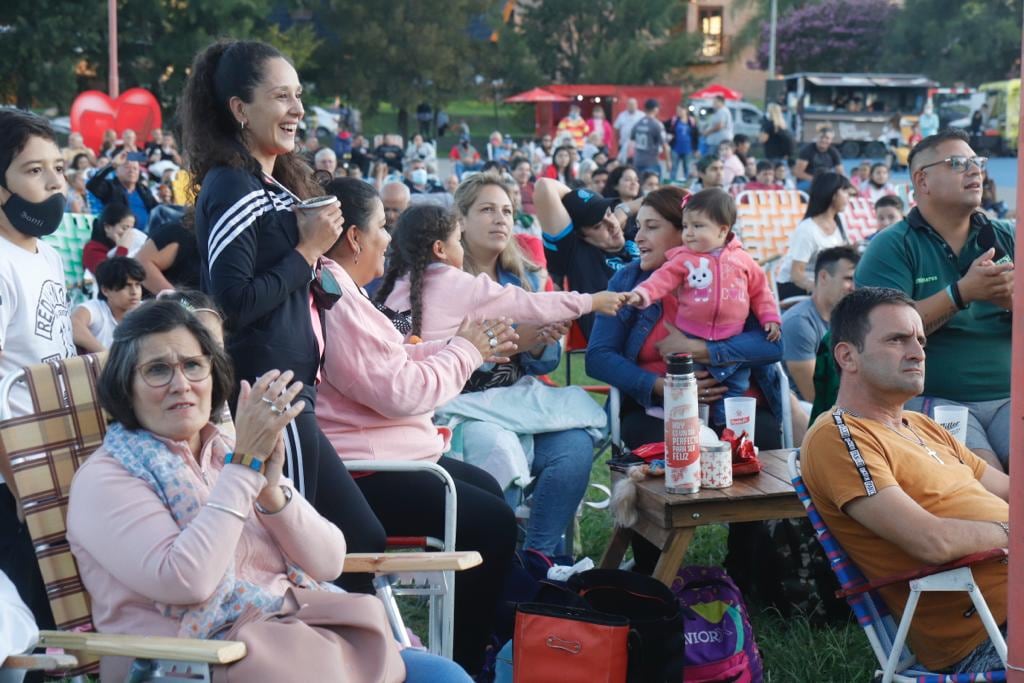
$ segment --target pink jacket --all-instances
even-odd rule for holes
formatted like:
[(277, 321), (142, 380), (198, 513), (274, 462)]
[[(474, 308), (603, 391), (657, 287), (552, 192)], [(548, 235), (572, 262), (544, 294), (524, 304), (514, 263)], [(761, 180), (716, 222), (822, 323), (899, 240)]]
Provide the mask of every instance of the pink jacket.
[[(592, 295), (573, 292), (529, 292), (515, 285), (500, 285), (485, 274), (475, 276), (440, 262), (427, 267), (424, 277), (422, 338), (426, 340), (449, 339), (468, 315), (477, 318), (494, 318), (504, 316), (511, 318), (517, 323), (530, 323), (543, 324), (578, 318), (592, 311)], [(404, 311), (411, 309), (409, 278), (404, 277), (397, 282), (385, 305), (395, 310)]]
[[(265, 586), (281, 596), (292, 585), (287, 581), (285, 556), (315, 580), (331, 581), (342, 572), (346, 548), (343, 532), (325, 519), (297, 492), (281, 512), (267, 516), (256, 513), (252, 505), (267, 481), (262, 474), (241, 466), (224, 466), (223, 459), (232, 444), (212, 423), (203, 429), (200, 464), (195, 461), (186, 443), (160, 439), (187, 462), (189, 479), (200, 503), (214, 502), (248, 515), (246, 522), (220, 510), (204, 506), (186, 529), (179, 529), (169, 510), (144, 481), (132, 475), (101, 446), (79, 469), (71, 484), (67, 520), (67, 536), (84, 584), (91, 597), (94, 624), (100, 632), (161, 636), (177, 636), (178, 621), (159, 612), (154, 603), (189, 605), (207, 600), (216, 588), (233, 558), (238, 577)], [(123, 680), (131, 661), (121, 658), (103, 658), (102, 667), (103, 680)]]
[(326, 313), (327, 349), (322, 380), (318, 388), (316, 415), (322, 429), (342, 459), (437, 460), (447, 445), (432, 423), (433, 409), (458, 395), (474, 370), (484, 361), (474, 345), (460, 337), (412, 345), (403, 343), (403, 337), (392, 324), (366, 297), (344, 269), (325, 258), (324, 264), (336, 278), (343, 291), (343, 297)]
[(679, 303), (675, 325), (683, 332), (710, 341), (726, 339), (741, 332), (751, 309), (762, 324), (782, 322), (766, 275), (745, 249), (734, 234), (718, 254), (695, 252), (683, 246), (666, 251), (667, 261), (634, 290), (643, 298), (643, 308), (668, 295), (676, 295)]

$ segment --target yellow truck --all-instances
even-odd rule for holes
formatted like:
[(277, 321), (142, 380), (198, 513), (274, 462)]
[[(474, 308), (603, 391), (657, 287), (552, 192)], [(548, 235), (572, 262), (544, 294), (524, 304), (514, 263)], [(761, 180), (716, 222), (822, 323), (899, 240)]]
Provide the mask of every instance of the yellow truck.
[(986, 95), (987, 118), (983, 123), (979, 144), (984, 150), (1000, 154), (1016, 155), (1017, 151), (1020, 113), (1020, 79), (1014, 79), (983, 84), (978, 89)]

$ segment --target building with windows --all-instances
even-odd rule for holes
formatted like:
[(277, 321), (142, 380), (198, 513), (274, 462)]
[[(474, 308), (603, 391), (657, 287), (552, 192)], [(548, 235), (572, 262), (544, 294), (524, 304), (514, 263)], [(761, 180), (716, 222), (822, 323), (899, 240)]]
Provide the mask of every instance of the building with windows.
[(745, 98), (760, 101), (765, 97), (765, 83), (769, 75), (767, 71), (750, 68), (748, 64), (756, 58), (757, 38), (744, 45), (737, 37), (750, 21), (755, 20), (758, 3), (747, 0), (685, 0), (687, 7), (685, 31), (689, 33), (701, 35), (702, 42), (694, 63), (686, 66), (687, 74), (707, 82), (721, 83), (741, 92)]

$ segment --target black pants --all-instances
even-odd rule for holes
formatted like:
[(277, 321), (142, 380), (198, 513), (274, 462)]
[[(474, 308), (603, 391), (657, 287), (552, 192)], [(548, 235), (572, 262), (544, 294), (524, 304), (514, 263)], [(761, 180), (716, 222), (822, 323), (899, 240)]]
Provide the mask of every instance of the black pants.
[[(327, 438), (320, 429), (315, 416), (315, 389), (307, 386), (296, 399), (306, 400), (306, 409), (287, 426), (285, 442), (286, 452), (284, 473), (294, 484), (298, 492), (311, 502), (320, 514), (340, 528), (344, 534), (348, 552), (380, 553), (386, 549), (386, 537), (384, 528)], [(336, 582), (348, 591), (373, 593), (372, 574), (345, 574)]]
[(43, 581), (27, 526), (17, 519), (16, 500), (5, 483), (0, 485), (0, 568), (15, 586), (21, 598), (30, 609), (40, 629), (55, 629), (54, 621)]
[[(514, 514), (505, 501), (500, 487), (491, 475), (481, 469), (443, 456), (438, 463), (448, 471), (455, 481), (457, 497), (457, 550), (478, 550), (484, 561), (479, 567), (456, 573), (456, 584), (453, 659), (472, 674), (478, 672), (483, 662), (484, 651), (493, 630), (496, 611), (516, 543), (516, 525)], [(418, 472), (386, 472), (359, 477), (356, 482), (390, 535), (443, 537), (444, 525), (444, 488), (434, 475)]]
[[(664, 441), (664, 421), (646, 414), (644, 408), (631, 399), (625, 396), (620, 413), (620, 420), (622, 439), (626, 446), (632, 449), (647, 443)], [(756, 412), (755, 443), (762, 449), (769, 450), (781, 448), (781, 439), (778, 421), (768, 408), (759, 404)], [(657, 547), (639, 535), (634, 534), (631, 542), (635, 561), (635, 570), (647, 574), (653, 574), (660, 552)], [(763, 522), (750, 522), (729, 524), (728, 556), (726, 562), (742, 553), (745, 558), (750, 553), (743, 550), (744, 539), (749, 539), (751, 533), (762, 526)]]

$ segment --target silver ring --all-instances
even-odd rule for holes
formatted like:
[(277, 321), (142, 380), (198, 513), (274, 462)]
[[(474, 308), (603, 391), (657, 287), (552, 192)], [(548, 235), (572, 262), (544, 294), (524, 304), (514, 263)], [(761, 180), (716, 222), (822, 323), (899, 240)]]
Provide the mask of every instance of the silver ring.
[(278, 415), (284, 413), (286, 409), (279, 408), (279, 407), (271, 402), (271, 404), (270, 409), (273, 414)]
[(261, 401), (272, 406), (275, 406), (274, 401), (270, 399), (265, 396), (263, 396), (262, 398), (261, 396)]
[(497, 347), (498, 345), (498, 340), (492, 336), (489, 340), (489, 344), (492, 349)]
[(493, 330), (489, 328), (485, 330), (485, 334), (486, 334), (488, 338), (493, 340), (495, 338), (495, 334)]

